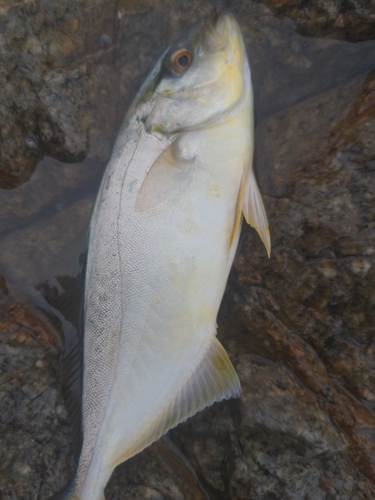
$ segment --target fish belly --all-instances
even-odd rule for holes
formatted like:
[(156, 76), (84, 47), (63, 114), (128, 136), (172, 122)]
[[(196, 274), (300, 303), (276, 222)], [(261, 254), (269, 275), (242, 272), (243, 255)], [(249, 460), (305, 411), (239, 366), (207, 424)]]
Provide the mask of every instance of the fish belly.
[(171, 194), (146, 210), (135, 211), (136, 202), (147, 172), (145, 165), (152, 163), (150, 144), (157, 144), (152, 157), (157, 157), (158, 139), (148, 136), (143, 139), (135, 136), (132, 160), (128, 163), (117, 157), (117, 168), (110, 166), (102, 185), (101, 197), (93, 219), (86, 294), (85, 369), (84, 392), (84, 450), (82, 459), (86, 464), (79, 498), (86, 500), (104, 499), (103, 490), (115, 466), (147, 446), (164, 413), (199, 366), (216, 332), (216, 317), (238, 239), (231, 245), (231, 235), (243, 169), (241, 153), (228, 140), (228, 133), (223, 132), (226, 142), (225, 148), (216, 130), (212, 135), (206, 133), (202, 150), (198, 149), (187, 168), (191, 169), (177, 188), (171, 187)]

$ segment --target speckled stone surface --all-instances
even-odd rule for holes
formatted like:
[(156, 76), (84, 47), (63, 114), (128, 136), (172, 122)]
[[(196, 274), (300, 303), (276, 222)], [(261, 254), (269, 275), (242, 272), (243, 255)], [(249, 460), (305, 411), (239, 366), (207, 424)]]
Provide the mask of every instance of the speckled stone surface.
[[(0, 2), (0, 83), (2, 90), (0, 97), (0, 188), (13, 188), (28, 180), (44, 153), (58, 160), (72, 162), (82, 161), (88, 155), (92, 160), (108, 161), (114, 137), (131, 99), (163, 50), (194, 22), (213, 8), (210, 0), (194, 0), (188, 3), (178, 0), (159, 1), (107, 0), (71, 0), (62, 3), (38, 0), (10, 1)], [(328, 21), (326, 31), (335, 33), (335, 25), (331, 29), (329, 21), (340, 16), (336, 3), (328, 0), (311, 21), (307, 11), (299, 9), (297, 1), (291, 4), (282, 19), (276, 18), (266, 6), (255, 2), (217, 0), (216, 8), (230, 10), (239, 20), (250, 56), (256, 89), (261, 89), (256, 104), (257, 117), (261, 118), (310, 96), (323, 88), (328, 88), (372, 66), (375, 55), (375, 41), (368, 40), (365, 51), (361, 46), (331, 39), (319, 40), (308, 38), (296, 33), (294, 25), (287, 17), (288, 12), (292, 18), (297, 12), (313, 26)], [(363, 22), (358, 22), (350, 29), (359, 31), (363, 40), (374, 38), (362, 32)], [(352, 14), (364, 19), (370, 11), (369, 7), (363, 11), (352, 9)]]
[(73, 462), (70, 455), (71, 443), (69, 423), (61, 390), (62, 386), (62, 371), (59, 359), (59, 346), (45, 318), (41, 319), (37, 311), (33, 312), (22, 304), (9, 301), (6, 294), (1, 294), (0, 301), (1, 310), (0, 319), (0, 498), (6, 500), (28, 500), (49, 497), (58, 486), (62, 487), (73, 469)]
[(313, 0), (259, 0), (264, 4), (268, 6), (276, 15), (285, 18), (289, 18), (295, 21), (298, 31), (302, 34), (315, 37), (325, 37), (343, 39), (356, 42), (375, 38), (375, 3), (371, 0), (346, 0), (338, 2), (334, 0), (321, 0), (317, 1)]

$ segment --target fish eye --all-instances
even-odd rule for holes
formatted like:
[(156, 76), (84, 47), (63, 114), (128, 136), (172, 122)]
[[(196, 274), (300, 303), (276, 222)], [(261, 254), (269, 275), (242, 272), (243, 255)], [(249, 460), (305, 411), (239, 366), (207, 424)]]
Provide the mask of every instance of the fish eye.
[(191, 52), (187, 49), (181, 49), (174, 53), (172, 57), (171, 58), (171, 64), (172, 70), (176, 73), (180, 73), (186, 70), (190, 65), (192, 61), (192, 57)]

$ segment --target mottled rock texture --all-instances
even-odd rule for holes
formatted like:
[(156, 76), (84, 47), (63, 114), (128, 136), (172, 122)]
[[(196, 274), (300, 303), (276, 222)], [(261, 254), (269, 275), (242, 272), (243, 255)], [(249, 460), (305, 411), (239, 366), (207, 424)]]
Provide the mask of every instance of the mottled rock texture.
[[(162, 440), (117, 468), (106, 490), (107, 500), (373, 500), (375, 496), (375, 226), (375, 75), (367, 72), (375, 66), (371, 2), (249, 2), (235, 0), (215, 3), (235, 13), (241, 25), (252, 63), (257, 117), (256, 158), (258, 177), (269, 219), (273, 249), (269, 261), (255, 232), (246, 226), (220, 311), (218, 334), (233, 361), (242, 383), (242, 398), (214, 405), (168, 433), (172, 443)], [(0, 500), (45, 500), (71, 476), (73, 468), (71, 432), (62, 394), (61, 341), (54, 322), (30, 304), (39, 298), (36, 289), (56, 265), (71, 277), (69, 246), (80, 246), (80, 235), (85, 233), (99, 179), (124, 111), (162, 49), (214, 5), (208, 2), (110, 0), (55, 2), (1, 0), (0, 5), (0, 131), (1, 142), (0, 188), (0, 223)], [(56, 304), (74, 290), (74, 280), (66, 278), (42, 288)], [(370, 40), (349, 44), (341, 40)], [(327, 38), (306, 38), (300, 33)], [(28, 183), (23, 183), (39, 165)]]
[[(232, 348), (237, 354), (251, 352), (281, 363), (291, 369), (307, 390), (315, 393), (320, 405), (346, 436), (348, 457), (361, 473), (374, 483), (375, 477), (375, 418), (373, 412), (375, 396), (374, 333), (375, 240), (373, 207), (375, 202), (374, 165), (375, 141), (372, 133), (375, 117), (375, 74), (361, 78), (344, 87), (304, 102), (266, 120), (258, 129), (258, 141), (274, 158), (258, 155), (258, 168), (269, 165), (270, 182), (262, 182), (273, 238), (273, 250), (270, 261), (263, 259), (264, 252), (252, 231), (246, 229), (241, 251), (236, 258), (231, 287), (226, 297), (223, 318), (227, 329), (231, 328), (230, 318), (237, 323), (237, 335), (230, 338)], [(333, 117), (327, 99), (336, 99), (359, 85), (361, 89), (351, 107)], [(283, 191), (279, 191), (276, 180), (280, 174), (278, 168), (288, 147), (292, 167), (285, 171)], [(307, 117), (320, 126), (308, 131), (305, 138), (301, 138), (300, 165), (295, 164), (296, 150), (300, 148), (301, 123), (311, 123)], [(272, 142), (273, 133), (284, 138), (282, 149), (278, 141)], [(337, 498), (349, 498), (342, 491)], [(265, 132), (268, 128), (273, 130), (269, 137)]]
[(298, 31), (303, 35), (344, 39), (356, 42), (375, 38), (375, 3), (371, 0), (345, 0), (341, 1), (333, 0), (261, 0), (261, 3), (266, 5), (278, 16), (293, 19), (296, 23)]
[(70, 455), (71, 443), (70, 431), (61, 390), (62, 384), (62, 370), (59, 361), (60, 349), (52, 332), (51, 324), (46, 324), (46, 319), (41, 320), (37, 311), (32, 312), (22, 304), (9, 301), (6, 294), (0, 293), (0, 300), (0, 448), (0, 499), (25, 500), (49, 497), (59, 485), (63, 486), (74, 466)]
[[(46, 153), (58, 160), (71, 162), (82, 161), (88, 154), (91, 159), (105, 161), (109, 158), (114, 136), (132, 96), (163, 50), (197, 19), (211, 11), (213, 6), (233, 12), (239, 19), (251, 60), (256, 89), (260, 90), (256, 105), (258, 119), (289, 106), (315, 93), (318, 89), (327, 88), (371, 67), (375, 56), (375, 42), (367, 41), (366, 50), (359, 46), (329, 39), (317, 41), (297, 34), (293, 24), (289, 19), (278, 20), (266, 6), (241, 0), (194, 0), (188, 3), (181, 0), (156, 1), (110, 0), (70, 0), (66, 2), (55, 2), (40, 0), (2, 1), (0, 6), (0, 187), (9, 189), (18, 186), (29, 179), (42, 155)], [(332, 19), (340, 15), (334, 4), (343, 2), (326, 1), (319, 11), (323, 20)], [(363, 22), (358, 22), (352, 29), (363, 40), (374, 38), (362, 32)], [(290, 16), (296, 12), (307, 12), (294, 1)], [(370, 19), (367, 14), (362, 12), (358, 9), (353, 11), (362, 19)]]
[[(13, 188), (29, 178), (41, 156), (46, 152), (58, 159), (66, 161), (80, 161), (90, 152), (93, 157), (107, 160), (110, 153), (112, 129), (116, 121), (118, 86), (111, 50), (101, 46), (99, 38), (103, 33), (114, 38), (116, 23), (116, 2), (105, 0), (92, 2), (88, 0), (72, 0), (67, 2), (25, 1), (18, 2), (0, 2), (0, 86), (2, 90), (0, 97), (0, 131), (1, 149), (0, 158), (1, 188)], [(104, 104), (112, 99), (104, 96), (111, 90), (113, 101), (108, 107)]]

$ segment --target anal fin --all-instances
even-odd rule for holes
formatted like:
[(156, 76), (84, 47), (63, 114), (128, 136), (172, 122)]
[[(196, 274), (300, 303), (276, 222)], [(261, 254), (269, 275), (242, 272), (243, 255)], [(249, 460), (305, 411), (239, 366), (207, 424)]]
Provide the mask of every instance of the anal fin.
[(167, 419), (169, 426), (165, 425), (162, 433), (182, 422), (205, 407), (221, 400), (239, 396), (241, 388), (239, 379), (231, 362), (225, 350), (216, 337), (213, 338), (206, 354), (199, 365), (197, 369), (182, 389), (176, 398), (170, 406)]
[(144, 433), (136, 439), (133, 446), (122, 455), (119, 463), (129, 458), (142, 450), (158, 439), (169, 430), (206, 407), (221, 400), (239, 396), (241, 389), (240, 382), (233, 366), (224, 348), (215, 337), (211, 341), (209, 348), (195, 371), (177, 395), (157, 417)]

